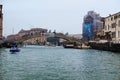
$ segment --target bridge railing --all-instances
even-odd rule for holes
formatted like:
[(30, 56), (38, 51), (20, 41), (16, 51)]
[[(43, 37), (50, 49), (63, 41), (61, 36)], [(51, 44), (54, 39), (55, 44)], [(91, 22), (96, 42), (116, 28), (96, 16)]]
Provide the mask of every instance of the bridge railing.
[(81, 42), (82, 43), (83, 42), (82, 39), (78, 39), (73, 37), (70, 37), (60, 33), (61, 34), (57, 33), (56, 32), (55, 36), (62, 38), (68, 41), (75, 42)]

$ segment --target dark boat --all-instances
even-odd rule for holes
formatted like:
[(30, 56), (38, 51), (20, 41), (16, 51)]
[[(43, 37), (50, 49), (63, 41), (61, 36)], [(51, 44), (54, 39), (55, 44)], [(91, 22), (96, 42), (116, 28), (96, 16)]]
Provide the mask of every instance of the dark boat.
[(16, 42), (12, 42), (14, 43), (11, 43), (11, 47), (9, 51), (12, 53), (19, 52), (20, 52), (20, 48), (19, 50), (18, 46)]
[(16, 48), (11, 48), (9, 51), (13, 53), (18, 52), (20, 52), (20, 49)]
[(82, 49), (82, 44), (81, 43), (73, 42), (65, 42), (63, 45), (64, 48), (71, 48), (78, 49)]

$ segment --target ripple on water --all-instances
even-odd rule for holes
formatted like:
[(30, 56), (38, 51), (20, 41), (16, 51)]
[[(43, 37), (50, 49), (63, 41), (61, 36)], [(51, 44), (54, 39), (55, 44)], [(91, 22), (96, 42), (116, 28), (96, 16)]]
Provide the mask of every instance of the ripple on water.
[(36, 46), (30, 46), (22, 48), (21, 47), (21, 52), (16, 54), (11, 54), (9, 53), (9, 49), (2, 49), (0, 52), (0, 78), (4, 80), (119, 80), (120, 78), (120, 54), (111, 52), (88, 49), (89, 50), (81, 49), (83, 50), (77, 49), (65, 49), (62, 47), (54, 47)]

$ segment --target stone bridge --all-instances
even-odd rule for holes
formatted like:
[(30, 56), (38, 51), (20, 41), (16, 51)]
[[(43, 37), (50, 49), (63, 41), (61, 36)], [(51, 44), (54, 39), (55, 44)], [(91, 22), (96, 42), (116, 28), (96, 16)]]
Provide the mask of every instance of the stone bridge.
[(66, 40), (72, 42), (77, 42), (82, 43), (83, 42), (82, 39), (78, 39), (73, 37), (70, 37), (66, 35), (60, 33), (56, 33), (55, 36)]
[[(19, 38), (15, 39), (19, 42), (23, 43), (26, 42), (24, 43), (31, 42), (45, 42), (48, 37), (51, 37), (49, 36), (41, 35), (43, 36), (39, 35), (25, 35), (21, 37), (18, 39)], [(54, 33), (54, 37), (58, 37), (63, 39), (67, 41), (73, 42), (77, 42), (82, 43), (83, 42), (82, 39), (78, 39), (73, 37), (70, 37), (61, 33)], [(13, 41), (12, 39), (11, 41)]]

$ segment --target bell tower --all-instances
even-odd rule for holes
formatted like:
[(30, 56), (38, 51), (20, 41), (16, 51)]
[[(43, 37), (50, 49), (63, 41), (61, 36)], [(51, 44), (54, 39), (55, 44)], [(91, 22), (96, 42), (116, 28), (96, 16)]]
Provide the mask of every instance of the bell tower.
[(2, 28), (3, 24), (3, 18), (2, 7), (3, 7), (0, 3), (0, 42), (1, 44), (2, 36), (2, 32), (3, 26)]

